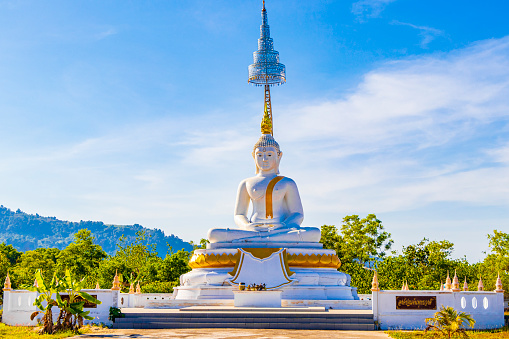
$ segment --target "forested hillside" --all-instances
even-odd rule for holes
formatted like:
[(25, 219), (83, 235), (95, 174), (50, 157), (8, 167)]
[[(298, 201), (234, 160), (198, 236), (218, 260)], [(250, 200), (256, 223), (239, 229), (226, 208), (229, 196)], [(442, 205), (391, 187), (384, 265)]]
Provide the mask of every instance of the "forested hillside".
[(166, 236), (162, 230), (156, 229), (149, 229), (137, 224), (131, 225), (107, 225), (99, 221), (87, 221), (73, 222), (60, 220), (53, 217), (44, 217), (37, 214), (33, 215), (18, 210), (14, 212), (2, 205), (0, 209), (0, 243), (12, 244), (17, 249), (21, 251), (34, 250), (41, 247), (48, 248), (55, 247), (59, 249), (65, 249), (74, 239), (73, 235), (81, 229), (89, 229), (95, 238), (95, 243), (101, 246), (109, 255), (115, 252), (117, 242), (121, 235), (125, 235), (127, 242), (132, 242), (136, 237), (136, 232), (145, 230), (147, 237), (150, 237), (150, 243), (155, 244), (159, 256), (165, 258), (169, 244), (175, 252), (183, 248), (188, 251), (192, 250), (193, 246), (174, 235)]

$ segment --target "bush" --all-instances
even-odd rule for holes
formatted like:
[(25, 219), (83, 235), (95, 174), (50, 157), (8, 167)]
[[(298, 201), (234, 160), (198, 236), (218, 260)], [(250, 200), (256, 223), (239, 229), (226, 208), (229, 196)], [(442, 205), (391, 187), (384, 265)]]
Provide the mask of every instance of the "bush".
[(144, 284), (141, 285), (142, 294), (143, 293), (172, 293), (173, 291), (173, 287), (178, 286), (178, 283), (174, 282), (159, 282), (155, 281), (157, 282), (148, 282)]

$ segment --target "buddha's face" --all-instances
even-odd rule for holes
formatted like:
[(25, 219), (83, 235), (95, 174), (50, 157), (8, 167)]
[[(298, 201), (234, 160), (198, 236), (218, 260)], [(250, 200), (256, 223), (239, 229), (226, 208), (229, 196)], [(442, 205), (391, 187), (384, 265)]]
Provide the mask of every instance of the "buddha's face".
[(282, 154), (277, 152), (277, 149), (274, 147), (257, 147), (254, 152), (255, 162), (258, 170), (263, 172), (274, 171), (278, 172), (279, 162)]

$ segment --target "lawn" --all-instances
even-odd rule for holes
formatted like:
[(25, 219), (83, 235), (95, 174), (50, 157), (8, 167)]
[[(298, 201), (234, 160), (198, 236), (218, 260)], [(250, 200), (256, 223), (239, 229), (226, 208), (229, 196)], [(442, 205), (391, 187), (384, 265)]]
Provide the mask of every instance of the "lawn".
[[(55, 339), (62, 338), (66, 338), (76, 336), (76, 334), (70, 331), (62, 332), (52, 335), (44, 334), (46, 335), (39, 335), (37, 332), (39, 328), (30, 327), (26, 326), (10, 326), (0, 323), (0, 338), (4, 339), (19, 339), (38, 338), (42, 339), (49, 338)], [(108, 330), (96, 326), (92, 327), (88, 326), (84, 326), (80, 331), (79, 334), (87, 333), (92, 332), (102, 332), (103, 330), (107, 331)]]
[[(497, 330), (475, 331), (468, 331), (468, 337), (471, 339), (509, 339), (509, 327), (505, 327), (502, 329)], [(433, 338), (429, 333), (425, 335), (423, 331), (385, 331), (391, 338), (400, 339), (420, 339)]]

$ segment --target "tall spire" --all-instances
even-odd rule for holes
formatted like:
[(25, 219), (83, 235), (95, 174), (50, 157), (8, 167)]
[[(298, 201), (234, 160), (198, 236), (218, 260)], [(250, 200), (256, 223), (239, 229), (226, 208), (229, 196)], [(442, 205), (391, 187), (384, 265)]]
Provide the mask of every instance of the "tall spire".
[[(270, 86), (284, 84), (286, 81), (285, 65), (279, 62), (279, 52), (275, 51), (273, 45), (273, 40), (270, 36), (270, 29), (268, 23), (267, 12), (265, 6), (265, 1), (263, 0), (263, 5), (261, 13), (262, 19), (262, 23), (260, 27), (260, 37), (258, 40), (258, 50), (253, 53), (254, 63), (249, 66), (249, 75), (248, 82), (257, 86), (265, 85), (264, 96), (264, 121), (267, 114), (270, 119), (270, 134), (273, 135), (272, 111), (271, 106)], [(266, 133), (262, 129), (262, 133)]]

